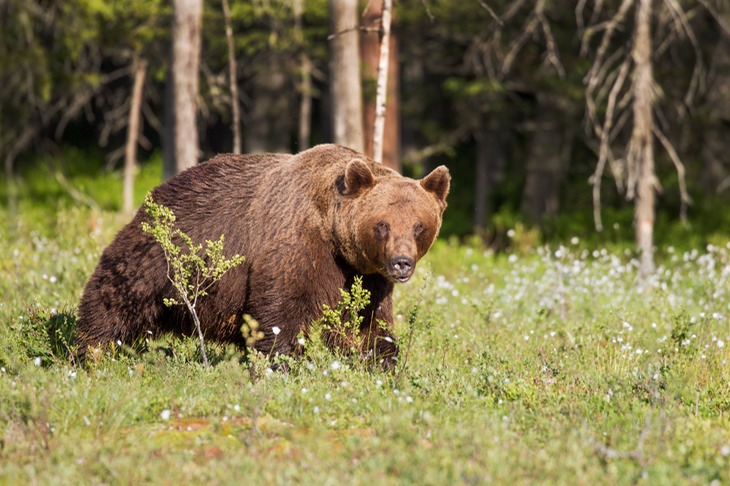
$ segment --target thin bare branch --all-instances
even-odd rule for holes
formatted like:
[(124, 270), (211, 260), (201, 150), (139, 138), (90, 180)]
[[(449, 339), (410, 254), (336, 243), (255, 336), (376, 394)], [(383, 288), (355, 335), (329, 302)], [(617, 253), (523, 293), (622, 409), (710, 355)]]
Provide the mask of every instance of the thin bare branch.
[(512, 64), (516, 58), (517, 55), (522, 49), (527, 42), (535, 33), (540, 23), (539, 18), (535, 13), (544, 9), (545, 4), (545, 0), (537, 0), (534, 11), (533, 12), (528, 19), (523, 30), (520, 35), (512, 44), (502, 63), (501, 74), (504, 75), (510, 71)]
[(74, 119), (96, 94), (96, 90), (92, 89), (83, 89), (83, 91), (75, 94), (68, 106), (63, 112), (63, 114), (56, 127), (55, 136), (57, 140), (61, 138), (68, 124)]
[(509, 22), (513, 17), (519, 13), (519, 11), (526, 2), (526, 0), (518, 0), (511, 2), (510, 8), (502, 14), (501, 19), (503, 23)]
[(158, 134), (162, 134), (164, 129), (162, 124), (157, 115), (152, 108), (149, 103), (145, 102), (142, 107), (142, 111), (145, 119), (148, 125), (152, 127)]
[(496, 13), (487, 3), (482, 0), (478, 0), (481, 7), (488, 12), (497, 23), (501, 26), (505, 25), (504, 24), (503, 22)]
[(433, 23), (435, 19), (434, 15), (433, 15), (427, 2), (427, 0), (421, 0), (422, 5), (430, 22)]
[[(689, 107), (693, 104), (695, 96), (701, 86), (704, 75), (704, 65), (702, 61), (702, 54), (698, 40), (695, 35), (693, 30), (689, 24), (686, 14), (675, 0), (664, 0), (675, 22), (677, 32), (684, 32), (691, 44), (695, 53), (695, 62), (691, 81), (684, 98), (685, 107)], [(682, 115), (684, 110), (679, 114)]]
[(655, 125), (653, 132), (664, 148), (672, 161), (677, 172), (680, 191), (680, 201), (681, 199), (680, 216), (682, 221), (686, 221), (687, 206), (692, 204), (692, 200), (687, 189), (686, 182), (686, 171), (684, 165), (673, 146), (662, 132)]
[(361, 27), (357, 26), (350, 28), (344, 29), (332, 34), (328, 35), (327, 40), (330, 41), (340, 36), (354, 31), (364, 32), (368, 33), (371, 32), (380, 33), (380, 27)]
[(720, 194), (729, 188), (730, 188), (730, 176), (728, 176), (719, 184), (718, 185), (716, 189), (716, 194)]
[(712, 15), (720, 27), (726, 34), (726, 35), (730, 35), (730, 18), (724, 18), (722, 14), (715, 9), (716, 8), (706, 0), (699, 0), (699, 3), (705, 7)]
[(454, 131), (442, 137), (440, 142), (432, 145), (427, 146), (417, 150), (412, 150), (406, 153), (403, 158), (405, 163), (417, 165), (430, 157), (450, 151), (458, 143), (466, 137), (470, 130), (469, 126), (465, 124)]
[(99, 210), (99, 206), (95, 200), (89, 196), (78, 190), (68, 181), (64, 173), (59, 169), (55, 169), (54, 175), (56, 180), (67, 192), (75, 202), (85, 205), (95, 210)]
[(576, 4), (575, 13), (576, 22), (578, 29), (578, 34), (582, 39), (584, 32), (585, 28), (585, 24), (583, 19), (583, 15), (585, 6), (587, 0), (579, 0)]
[(565, 78), (565, 70), (560, 60), (558, 53), (558, 47), (546, 17), (545, 17), (543, 9), (536, 13), (544, 34), (547, 48), (547, 58), (549, 61), (555, 68), (560, 78)]
[(608, 57), (603, 66), (598, 71), (595, 77), (590, 79), (587, 84), (586, 91), (586, 96), (594, 99), (596, 104), (603, 102), (608, 95), (618, 73), (617, 67), (626, 57), (625, 49), (617, 49), (612, 55)]
[[(603, 125), (597, 130), (600, 137), (599, 152), (599, 159), (590, 181), (593, 186), (594, 222), (597, 231), (602, 231), (601, 204), (601, 198), (600, 194), (601, 184), (601, 180), (606, 164), (610, 159), (609, 154), (611, 140), (610, 137), (612, 125), (614, 122), (614, 111), (616, 104), (616, 100), (623, 87), (627, 77), (631, 63), (630, 58), (625, 58), (621, 65), (608, 97), (606, 112)], [(618, 174), (614, 170), (614, 178)]]
[[(609, 47), (615, 31), (624, 20), (627, 14), (629, 9), (635, 0), (623, 0), (615, 16), (605, 24), (601, 24), (605, 30), (598, 49), (593, 66), (585, 78), (593, 77), (593, 71), (603, 64), (603, 59)], [(588, 47), (588, 43), (593, 34), (598, 29), (589, 27), (585, 32), (582, 40), (580, 54), (584, 57), (587, 53)]]

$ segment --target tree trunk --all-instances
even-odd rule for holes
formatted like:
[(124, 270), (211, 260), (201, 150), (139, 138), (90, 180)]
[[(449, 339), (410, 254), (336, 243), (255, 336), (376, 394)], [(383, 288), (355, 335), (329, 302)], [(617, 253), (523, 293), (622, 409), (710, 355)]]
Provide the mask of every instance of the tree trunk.
[(247, 138), (246, 142), (247, 152), (252, 153), (275, 152), (291, 152), (291, 136), (294, 121), (291, 116), (294, 102), (290, 81), (287, 73), (279, 60), (272, 55), (253, 80), (253, 94), (246, 131)]
[(635, 38), (632, 55), (635, 66), (633, 88), (633, 126), (629, 148), (629, 158), (636, 165), (635, 226), (637, 246), (640, 254), (639, 275), (640, 279), (643, 283), (653, 272), (653, 232), (655, 220), (655, 192), (656, 186), (653, 145), (653, 77), (651, 59), (652, 48), (650, 26), (652, 15), (652, 0), (639, 0), (636, 16)]
[[(199, 143), (197, 127), (197, 104), (201, 39), (202, 0), (173, 0), (172, 55), (171, 74), (171, 99), (172, 103), (171, 114), (172, 130), (168, 132), (170, 155), (169, 161), (170, 167), (166, 167), (165, 178), (169, 177), (197, 164), (199, 149)], [(174, 173), (170, 174), (171, 169)]]
[(311, 62), (306, 54), (303, 54), (300, 65), (301, 73), (301, 95), (299, 116), (298, 137), (298, 147), (299, 151), (308, 149), (310, 145), (311, 132), (312, 94), (313, 89), (311, 72), (312, 68)]
[[(730, 124), (730, 34), (721, 29), (721, 38), (714, 51), (710, 78), (706, 84), (711, 87), (707, 91), (706, 101), (707, 111), (707, 122), (702, 134), (701, 154), (702, 166), (701, 182), (706, 192), (723, 191), (729, 184), (727, 168), (724, 163), (728, 161), (727, 129), (722, 125)], [(730, 14), (727, 14), (729, 24), (730, 26)]]
[(390, 31), (392, 0), (383, 0), (381, 18), (381, 26), (379, 34), (380, 46), (376, 91), (375, 112), (375, 118), (373, 128), (373, 159), (377, 162), (382, 162), (383, 156), (383, 142), (386, 108), (386, 101), (389, 61)]
[(474, 233), (479, 236), (484, 236), (491, 209), (490, 200), (494, 187), (504, 179), (504, 169), (505, 159), (502, 138), (502, 131), (485, 125), (474, 132), (474, 136), (476, 147), (476, 162), (474, 212)]
[(134, 176), (137, 160), (137, 146), (141, 123), (141, 108), (143, 96), (143, 91), (146, 74), (148, 66), (148, 61), (144, 58), (138, 58), (135, 60), (133, 88), (130, 106), (126, 145), (125, 150), (125, 157), (123, 181), (123, 212), (128, 215), (132, 213), (134, 204), (133, 200), (134, 186)]
[(526, 179), (522, 202), (523, 210), (533, 222), (541, 222), (544, 218), (557, 215), (559, 207), (560, 190), (568, 170), (572, 148), (574, 128), (569, 102), (550, 94), (538, 94), (537, 111), (534, 130), (529, 146), (526, 170)]
[(330, 79), (334, 142), (351, 148), (360, 152), (364, 150), (363, 136), (362, 95), (360, 80), (359, 32), (357, 14), (358, 0), (329, 0), (332, 33), (331, 46)]
[[(163, 97), (163, 128), (162, 133), (163, 165), (163, 172), (162, 177), (163, 181), (167, 180), (176, 174), (175, 157), (174, 152), (175, 130), (174, 125), (175, 115), (173, 79), (174, 74), (171, 68), (167, 72)], [(172, 58), (172, 52), (170, 52), (170, 58)]]
[(233, 33), (232, 29), (230, 9), (228, 0), (222, 0), (222, 4), (224, 16), (228, 55), (229, 79), (231, 100), (232, 118), (233, 154), (240, 154), (242, 150), (241, 134), (240, 127), (240, 107), (238, 90), (237, 71)]
[(300, 50), (299, 62), (300, 76), (300, 105), (297, 143), (298, 141), (298, 151), (302, 151), (308, 149), (310, 144), (311, 128), (312, 96), (312, 65), (306, 50), (304, 38), (302, 22), (303, 8), (303, 0), (294, 0), (293, 6), (295, 18), (295, 35), (298, 46)]
[[(381, 43), (378, 33), (383, 12), (383, 2), (373, 1), (362, 19), (362, 26), (365, 30), (361, 36), (361, 52), (363, 67), (363, 100), (365, 153), (372, 157), (376, 106), (377, 83), (381, 51)], [(400, 157), (399, 83), (398, 42), (396, 33), (391, 29), (389, 37), (386, 98), (382, 155), (382, 163), (388, 167), (400, 172), (401, 168)]]

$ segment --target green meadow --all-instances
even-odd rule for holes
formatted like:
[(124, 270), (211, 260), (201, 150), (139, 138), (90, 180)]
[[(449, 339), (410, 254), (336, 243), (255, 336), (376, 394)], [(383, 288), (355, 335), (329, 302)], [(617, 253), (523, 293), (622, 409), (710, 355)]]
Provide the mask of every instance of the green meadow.
[[(117, 213), (122, 185), (118, 173), (88, 180), (71, 173), (64, 186), (50, 173), (30, 172), (20, 179), (16, 214), (3, 205), (0, 214), (0, 346), (0, 484), (288, 484), (721, 484), (730, 482), (730, 243), (720, 242), (694, 248), (659, 246), (656, 273), (643, 290), (638, 290), (636, 257), (629, 243), (594, 244), (577, 235), (562, 242), (540, 243), (523, 231), (512, 232), (508, 250), (496, 253), (477, 242), (438, 240), (410, 282), (397, 288), (395, 307), (401, 354), (397, 370), (387, 374), (326, 350), (317, 340), (306, 345), (305, 356), (291, 363), (288, 372), (272, 371), (266, 356), (247, 357), (242, 350), (207, 341), (212, 367), (203, 366), (196, 337), (164, 336), (147, 343), (144, 350), (118, 347), (80, 365), (74, 361), (76, 305), (102, 250), (126, 220)], [(159, 177), (159, 163), (143, 167), (137, 186), (138, 202)], [(96, 206), (68, 194), (68, 183), (97, 202)]]

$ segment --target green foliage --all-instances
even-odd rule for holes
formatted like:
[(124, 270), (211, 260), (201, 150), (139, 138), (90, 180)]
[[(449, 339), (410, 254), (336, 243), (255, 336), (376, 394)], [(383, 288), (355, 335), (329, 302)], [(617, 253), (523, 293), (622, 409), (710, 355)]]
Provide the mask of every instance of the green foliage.
[[(349, 292), (340, 288), (341, 299), (336, 308), (332, 309), (325, 305), (324, 309), (323, 324), (332, 330), (339, 326), (344, 326), (337, 332), (344, 332), (348, 330), (354, 331), (359, 329), (364, 318), (359, 313), (369, 304), (370, 298), (370, 292), (362, 287), (362, 276), (356, 276), (351, 287)], [(343, 315), (348, 317), (345, 321), (341, 320)]]
[[(190, 236), (175, 226), (176, 217), (170, 209), (155, 202), (149, 192), (144, 201), (144, 209), (150, 220), (141, 222), (142, 230), (152, 235), (163, 251), (168, 265), (168, 278), (177, 292), (178, 298), (164, 298), (164, 303), (168, 306), (185, 304), (193, 319), (200, 339), (201, 351), (205, 364), (209, 365), (204, 345), (203, 333), (197, 314), (196, 306), (199, 298), (207, 295), (207, 291), (222, 278), (227, 271), (243, 263), (245, 257), (237, 254), (228, 259), (223, 255), (224, 235), (215, 241), (206, 240), (204, 252), (203, 245), (194, 243)], [(182, 241), (182, 246), (178, 245), (175, 241)]]
[[(152, 222), (141, 222), (143, 231), (150, 233), (161, 246), (169, 265), (169, 271), (168, 276), (182, 299), (195, 303), (199, 297), (207, 295), (207, 290), (222, 278), (227, 271), (243, 263), (245, 257), (237, 254), (228, 259), (223, 255), (224, 234), (216, 241), (206, 240), (205, 245), (205, 252), (202, 244), (194, 244), (191, 238), (185, 233), (175, 226), (176, 217), (170, 209), (154, 202), (149, 192), (144, 201), (144, 209)], [(184, 303), (173, 298), (165, 299), (166, 305), (179, 305)], [(182, 240), (184, 246), (179, 246), (174, 242), (178, 239)]]
[[(370, 292), (362, 286), (362, 276), (356, 276), (349, 290), (340, 289), (341, 299), (333, 310), (326, 303), (323, 307), (323, 317), (317, 322), (313, 323), (313, 328), (320, 328), (328, 333), (331, 338), (342, 343), (344, 348), (350, 350), (351, 354), (355, 355), (363, 350), (364, 338), (360, 331), (364, 316), (360, 315), (370, 302)], [(321, 331), (315, 330), (312, 335), (318, 335)]]
[(9, 331), (16, 335), (17, 339), (11, 342), (3, 343), (8, 347), (3, 355), (0, 355), (0, 364), (11, 369), (16, 369), (23, 360), (34, 360), (37, 365), (49, 366), (55, 364), (71, 362), (75, 359), (76, 323), (75, 317), (71, 313), (59, 312), (55, 309), (48, 309), (34, 305), (29, 310), (27, 317), (18, 320), (10, 325)]
[[(53, 156), (43, 156), (36, 159), (24, 160), (18, 168), (16, 184), (19, 194), (17, 203), (23, 211), (39, 212), (39, 216), (52, 214), (52, 210), (67, 209), (81, 204), (90, 205), (102, 210), (121, 210), (122, 178), (122, 170), (107, 170), (103, 168), (104, 154), (98, 150), (84, 150), (70, 146), (64, 146), (61, 153)], [(136, 204), (141, 204), (146, 193), (159, 183), (162, 173), (162, 153), (154, 152), (139, 167), (135, 179), (135, 188), (134, 199)], [(4, 177), (0, 176), (0, 204), (5, 205), (8, 195)]]

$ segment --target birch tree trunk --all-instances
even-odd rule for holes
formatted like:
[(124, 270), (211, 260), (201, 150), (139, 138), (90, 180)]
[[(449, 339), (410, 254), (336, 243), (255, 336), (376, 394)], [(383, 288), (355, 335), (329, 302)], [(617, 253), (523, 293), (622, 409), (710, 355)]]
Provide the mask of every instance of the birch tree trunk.
[(629, 158), (636, 168), (635, 199), (635, 227), (637, 246), (640, 254), (639, 275), (641, 281), (645, 281), (654, 272), (653, 253), (653, 234), (655, 219), (655, 196), (656, 184), (653, 142), (653, 76), (651, 60), (652, 45), (651, 36), (652, 0), (639, 0), (636, 16), (635, 39), (632, 55), (635, 66), (633, 88), (633, 126), (628, 151)]
[(362, 93), (360, 78), (359, 34), (357, 14), (358, 0), (329, 0), (332, 33), (331, 46), (330, 79), (334, 142), (351, 148), (360, 152), (364, 150), (363, 136)]
[(382, 162), (383, 156), (383, 140), (386, 108), (389, 55), (392, 0), (383, 0), (382, 7), (381, 25), (380, 34), (380, 54), (378, 68), (375, 108), (375, 117), (373, 129), (373, 159), (377, 162)]
[[(363, 67), (363, 101), (365, 154), (372, 157), (373, 153), (373, 139), (375, 119), (377, 82), (379, 71), (381, 42), (379, 33), (382, 20), (383, 3), (378, 1), (372, 1), (361, 19), (361, 55)], [(382, 163), (388, 167), (400, 172), (401, 168), (400, 156), (399, 83), (398, 48), (398, 42), (396, 34), (393, 30), (394, 17), (391, 15), (390, 39), (388, 49), (388, 67), (386, 104), (382, 145)]]
[(240, 108), (237, 79), (237, 69), (233, 33), (232, 29), (230, 9), (228, 0), (222, 0), (222, 4), (224, 16), (228, 55), (229, 78), (232, 114), (233, 154), (240, 154), (242, 150), (240, 112)]
[(173, 0), (172, 56), (170, 89), (171, 113), (170, 112), (171, 130), (167, 131), (170, 139), (166, 145), (171, 152), (164, 172), (165, 179), (197, 164), (199, 149), (199, 141), (197, 129), (197, 100), (199, 84), (199, 71), (201, 38), (202, 0)]
[(128, 215), (132, 213), (134, 204), (133, 200), (135, 171), (137, 160), (137, 146), (141, 123), (141, 109), (143, 94), (144, 83), (148, 66), (148, 61), (144, 58), (137, 58), (135, 61), (133, 89), (131, 98), (125, 152), (125, 158), (123, 178), (123, 212)]

